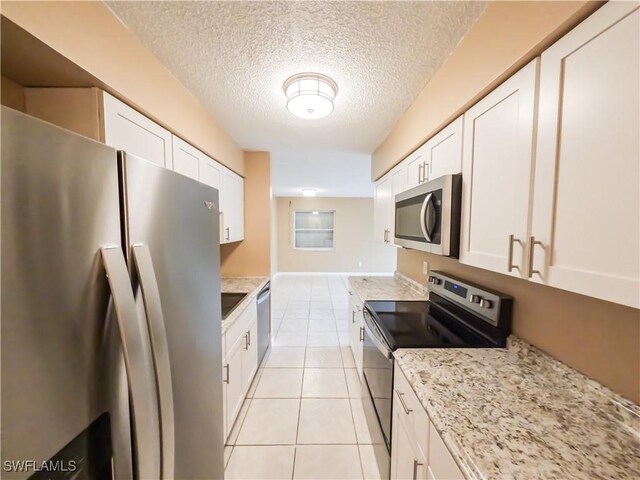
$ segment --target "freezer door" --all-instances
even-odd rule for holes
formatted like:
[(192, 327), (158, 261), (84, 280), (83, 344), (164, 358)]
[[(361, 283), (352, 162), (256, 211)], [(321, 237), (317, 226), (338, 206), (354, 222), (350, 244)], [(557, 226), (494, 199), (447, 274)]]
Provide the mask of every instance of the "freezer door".
[[(128, 261), (139, 308), (143, 312), (151, 313), (144, 285), (140, 289), (136, 262), (149, 254), (146, 264), (152, 266), (164, 325), (164, 335), (168, 351), (168, 365), (164, 362), (161, 343), (154, 350), (159, 385), (171, 384), (172, 394), (174, 439), (168, 438), (166, 428), (163, 432), (163, 453), (170, 442), (174, 448), (174, 472), (163, 471), (163, 478), (190, 479), (223, 479), (223, 421), (219, 236), (218, 190), (139, 158), (120, 152), (126, 226), (125, 233)], [(154, 338), (157, 326), (152, 315), (148, 320)], [(170, 383), (161, 379), (170, 369)], [(161, 418), (166, 426), (166, 417), (161, 402)], [(160, 392), (160, 398), (167, 398), (167, 392)]]
[[(159, 436), (157, 401), (148, 335), (136, 315), (135, 302), (122, 249), (116, 150), (2, 106), (1, 230), (1, 316), (1, 366), (2, 478), (48, 478), (47, 473), (33, 473), (51, 458), (57, 470), (66, 469), (72, 477), (87, 479), (154, 477), (159, 473)], [(132, 447), (141, 455), (132, 458)], [(118, 292), (114, 303), (111, 292)]]

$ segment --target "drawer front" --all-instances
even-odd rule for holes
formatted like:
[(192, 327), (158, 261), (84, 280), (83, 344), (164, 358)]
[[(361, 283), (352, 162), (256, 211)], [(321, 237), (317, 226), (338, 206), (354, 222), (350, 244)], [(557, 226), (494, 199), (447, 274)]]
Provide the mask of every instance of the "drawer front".
[(232, 346), (236, 343), (238, 339), (244, 335), (250, 327), (251, 323), (257, 316), (257, 309), (256, 302), (252, 301), (244, 310), (233, 324), (227, 331), (225, 335), (225, 339), (226, 351), (230, 351)]
[(433, 480), (464, 480), (464, 476), (438, 433), (432, 424), (430, 424), (429, 441), (429, 454), (428, 458), (430, 475)]
[(430, 422), (426, 412), (401, 369), (396, 364), (394, 372), (394, 402), (393, 407), (394, 411), (402, 413), (408, 419), (408, 424), (412, 426), (414, 435), (421, 453), (427, 458), (429, 439), (429, 426)]

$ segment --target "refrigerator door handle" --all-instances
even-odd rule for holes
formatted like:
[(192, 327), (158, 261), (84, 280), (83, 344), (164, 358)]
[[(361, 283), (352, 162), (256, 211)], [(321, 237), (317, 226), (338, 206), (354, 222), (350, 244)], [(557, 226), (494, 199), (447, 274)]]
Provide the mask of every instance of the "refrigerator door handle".
[(138, 316), (130, 279), (121, 246), (109, 246), (101, 248), (101, 256), (111, 292), (122, 348), (129, 387), (132, 415), (135, 426), (132, 433), (134, 449), (136, 453), (137, 478), (160, 478), (160, 436), (155, 383), (153, 373), (153, 362), (144, 341), (148, 334), (145, 326)]
[(167, 337), (158, 286), (149, 247), (144, 244), (134, 244), (132, 248), (132, 262), (135, 266), (142, 292), (153, 356), (158, 393), (161, 442), (162, 452), (162, 480), (168, 480), (173, 479), (174, 472), (175, 450), (173, 390), (172, 386)]

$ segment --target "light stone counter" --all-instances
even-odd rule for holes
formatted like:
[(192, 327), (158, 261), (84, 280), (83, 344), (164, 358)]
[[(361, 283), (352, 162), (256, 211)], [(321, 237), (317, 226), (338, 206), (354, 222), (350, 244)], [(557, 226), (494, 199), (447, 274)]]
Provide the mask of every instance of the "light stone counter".
[(371, 276), (363, 277), (353, 276), (349, 277), (349, 282), (352, 288), (362, 301), (386, 300), (409, 301), (423, 301), (428, 299), (427, 288), (423, 286), (403, 275), (396, 272), (395, 276)]
[(394, 352), (397, 364), (403, 371), (439, 433), (468, 479), (538, 479), (542, 480), (611, 479), (640, 479), (640, 407), (522, 341), (512, 336), (506, 349), (401, 349)]
[(249, 293), (236, 307), (229, 315), (226, 319), (222, 320), (222, 334), (224, 335), (229, 328), (237, 319), (240, 315), (251, 302), (255, 301), (256, 297), (260, 291), (269, 280), (269, 277), (223, 277), (221, 280), (221, 291), (232, 293)]

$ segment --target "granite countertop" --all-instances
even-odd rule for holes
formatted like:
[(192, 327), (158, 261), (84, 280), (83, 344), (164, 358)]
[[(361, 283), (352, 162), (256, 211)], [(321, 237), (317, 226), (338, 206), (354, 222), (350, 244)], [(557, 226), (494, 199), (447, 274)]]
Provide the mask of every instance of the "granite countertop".
[(221, 280), (221, 292), (240, 293), (249, 293), (236, 307), (229, 315), (226, 319), (222, 320), (222, 334), (224, 335), (227, 330), (231, 326), (250, 303), (255, 300), (256, 296), (269, 280), (269, 277), (223, 277)]
[(362, 301), (381, 300), (414, 301), (424, 301), (428, 299), (428, 293), (425, 287), (403, 275), (396, 272), (395, 276), (368, 276), (364, 277), (354, 276), (349, 277), (349, 281), (352, 288)]
[(470, 479), (602, 479), (640, 479), (640, 407), (522, 341), (512, 336), (506, 349), (400, 349), (394, 352), (397, 364), (405, 374), (437, 430), (463, 472)]

